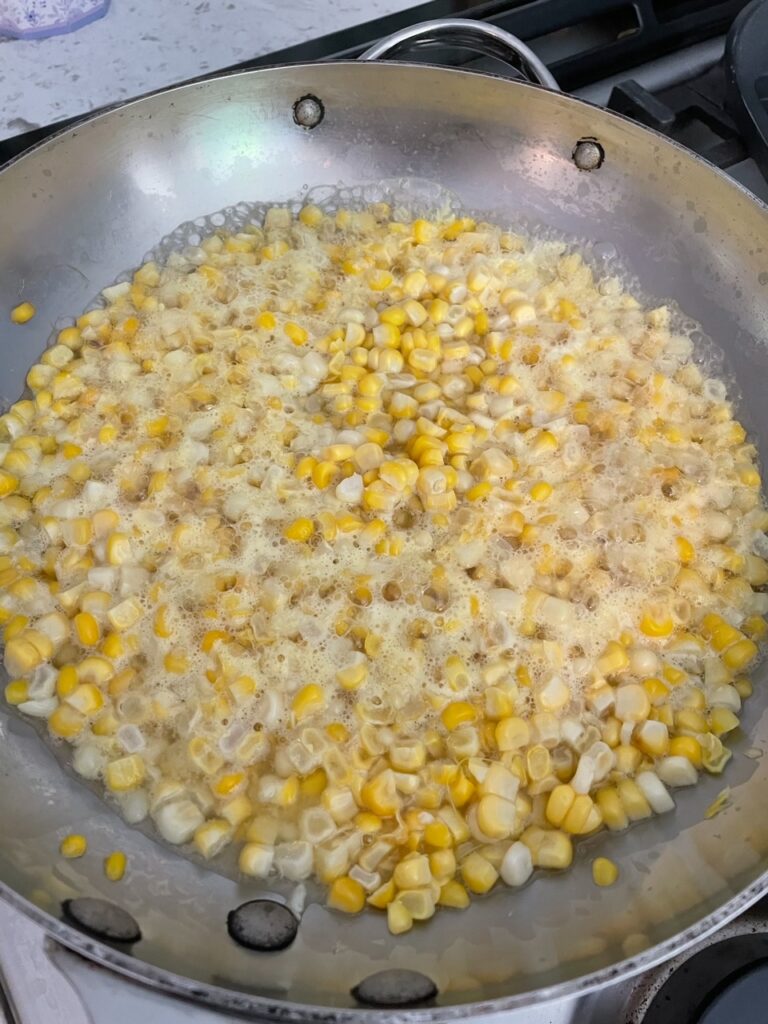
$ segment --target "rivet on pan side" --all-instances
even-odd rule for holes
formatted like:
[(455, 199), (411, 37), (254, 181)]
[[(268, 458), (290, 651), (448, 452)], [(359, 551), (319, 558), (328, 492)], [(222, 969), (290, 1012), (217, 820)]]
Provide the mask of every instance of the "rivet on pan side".
[(299, 921), (287, 906), (272, 899), (258, 899), (244, 903), (228, 914), (227, 927), (231, 938), (240, 945), (251, 950), (267, 952), (281, 951), (291, 945), (296, 938)]
[(572, 159), (579, 170), (586, 171), (592, 171), (597, 169), (603, 164), (605, 157), (605, 152), (602, 146), (596, 139), (590, 138), (584, 138), (577, 142), (572, 153)]
[(293, 107), (293, 115), (295, 123), (300, 126), (308, 129), (312, 129), (319, 125), (323, 119), (325, 112), (323, 104), (316, 96), (310, 94), (302, 97), (296, 101)]
[(88, 934), (98, 938), (113, 942), (131, 944), (141, 940), (141, 930), (132, 915), (122, 908), (106, 900), (92, 897), (78, 897), (63, 901), (62, 908), (65, 919)]
[(419, 972), (405, 969), (389, 969), (370, 975), (351, 990), (352, 996), (361, 1004), (380, 1007), (401, 1008), (423, 1005), (432, 1001), (439, 991), (431, 979)]

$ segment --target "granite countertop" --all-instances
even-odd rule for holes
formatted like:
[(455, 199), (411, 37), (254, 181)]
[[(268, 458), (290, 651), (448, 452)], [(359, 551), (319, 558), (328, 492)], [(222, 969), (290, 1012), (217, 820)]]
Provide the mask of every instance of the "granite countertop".
[(338, 0), (334, 4), (313, 0), (125, 0), (113, 0), (105, 17), (72, 33), (41, 40), (0, 40), (0, 140), (71, 117), (310, 39), (409, 8), (415, 0)]

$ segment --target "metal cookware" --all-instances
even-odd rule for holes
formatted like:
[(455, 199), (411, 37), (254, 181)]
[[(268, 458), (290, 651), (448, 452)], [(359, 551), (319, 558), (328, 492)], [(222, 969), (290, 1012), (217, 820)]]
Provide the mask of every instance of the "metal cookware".
[[(456, 70), (369, 61), (279, 67), (225, 76), (169, 90), (113, 109), (56, 136), (0, 172), (0, 309), (29, 298), (40, 311), (25, 327), (0, 326), (3, 398), (14, 399), (48, 336), (178, 225), (245, 200), (297, 201), (313, 186), (386, 186), (428, 206), (438, 184), (491, 220), (534, 226), (586, 243), (596, 265), (629, 267), (649, 299), (675, 301), (724, 351), (722, 372), (737, 383), (743, 421), (768, 456), (768, 425), (763, 383), (768, 375), (768, 210), (724, 175), (684, 149), (626, 120), (553, 91), (553, 81), (534, 55), (485, 25), (453, 22), (415, 30), (417, 44), (448, 37), (477, 46), (480, 40), (549, 88)], [(398, 1021), (435, 1020), (505, 1010), (600, 985), (659, 961), (736, 914), (768, 889), (768, 773), (762, 752), (768, 733), (765, 670), (760, 670), (726, 774), (679, 793), (676, 813), (644, 822), (621, 835), (600, 835), (580, 845), (572, 871), (476, 900), (466, 912), (445, 912), (397, 940), (374, 912), (347, 919), (309, 899), (294, 940), (281, 952), (250, 951), (228, 937), (228, 912), (264, 893), (288, 900), (290, 891), (240, 879), (227, 862), (207, 866), (124, 822), (99, 795), (71, 776), (31, 726), (4, 708), (0, 714), (0, 883), (3, 895), (42, 923), (56, 939), (103, 963), (171, 992), (275, 1020), (351, 1020), (372, 1012), (361, 1007), (384, 999), (378, 983), (350, 992), (367, 977), (392, 967), (419, 973), (393, 979)], [(599, 849), (621, 863), (620, 883), (600, 891), (590, 881), (590, 861)], [(73, 862), (57, 857), (58, 840), (66, 830), (88, 833), (92, 855)], [(104, 879), (100, 856), (117, 847), (128, 853), (130, 873), (119, 886)], [(727, 782), (732, 798), (718, 817), (704, 821), (703, 812)], [(103, 899), (129, 913), (105, 915)], [(367, 56), (384, 56), (392, 41), (377, 46)]]

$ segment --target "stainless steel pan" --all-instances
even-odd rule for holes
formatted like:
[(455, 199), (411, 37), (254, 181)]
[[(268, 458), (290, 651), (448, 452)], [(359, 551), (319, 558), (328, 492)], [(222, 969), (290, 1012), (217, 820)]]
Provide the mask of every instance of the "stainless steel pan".
[[(768, 210), (745, 191), (689, 152), (641, 127), (546, 88), (422, 65), (345, 62), (258, 70), (182, 87), (116, 108), (50, 140), (0, 173), (0, 309), (7, 310), (25, 297), (38, 305), (38, 316), (25, 327), (0, 326), (3, 398), (14, 399), (48, 335), (178, 224), (245, 200), (294, 201), (310, 186), (423, 179), (448, 188), (468, 207), (499, 221), (528, 222), (592, 244), (595, 261), (619, 253), (649, 298), (674, 301), (726, 350), (724, 370), (739, 383), (742, 419), (768, 456), (768, 418), (763, 388), (768, 372)], [(221, 865), (212, 870), (126, 825), (96, 793), (72, 778), (29, 725), (3, 709), (0, 722), (0, 879), (4, 896), (44, 924), (59, 940), (121, 971), (177, 993), (273, 1019), (348, 1020), (366, 1013), (349, 991), (365, 977), (392, 966), (420, 972), (437, 987), (433, 1006), (398, 1011), (398, 1019), (414, 1021), (499, 1011), (602, 984), (652, 964), (738, 913), (768, 888), (768, 759), (760, 758), (768, 733), (766, 672), (761, 670), (727, 774), (680, 794), (676, 813), (582, 844), (571, 872), (537, 880), (522, 891), (497, 891), (462, 913), (444, 912), (406, 936), (393, 940), (380, 916), (339, 917), (310, 899), (292, 945), (280, 953), (251, 953), (227, 937), (227, 913), (264, 890)], [(62, 920), (62, 901), (85, 896), (108, 900), (129, 912), (141, 928), (141, 939), (129, 945), (92, 938)], [(589, 880), (589, 862), (599, 848), (622, 864), (616, 887), (599, 891)], [(58, 839), (69, 830), (88, 833), (92, 854), (76, 862), (57, 858)], [(100, 856), (116, 847), (129, 854), (130, 874), (119, 886), (104, 880)], [(733, 792), (727, 808), (711, 821), (702, 814), (726, 782)], [(527, 53), (515, 63), (535, 75), (539, 63)], [(462, 39), (477, 43), (479, 29), (463, 25)], [(105, 924), (96, 904), (95, 931)]]

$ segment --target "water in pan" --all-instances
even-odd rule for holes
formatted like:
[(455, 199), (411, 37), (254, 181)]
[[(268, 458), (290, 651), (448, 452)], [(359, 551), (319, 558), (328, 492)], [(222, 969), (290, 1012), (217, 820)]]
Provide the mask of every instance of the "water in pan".
[[(183, 251), (183, 245), (195, 246), (200, 238), (200, 234), (207, 234), (212, 229), (220, 228), (231, 230), (240, 228), (258, 219), (264, 208), (244, 204), (231, 209), (183, 226), (166, 239), (150, 254), (154, 257), (164, 260), (173, 252)], [(354, 208), (363, 204), (368, 197), (357, 190), (353, 193), (345, 194), (334, 194), (325, 207), (331, 211), (338, 205)], [(431, 194), (424, 199), (422, 208), (412, 202), (409, 208), (411, 213), (432, 212), (435, 206), (435, 195)], [(615, 254), (597, 251), (596, 255), (599, 259), (615, 259)], [(450, 200), (441, 206), (443, 210), (450, 209), (457, 211), (457, 205)], [(685, 324), (687, 330), (692, 330), (694, 325)], [(407, 215), (409, 211), (404, 209), (403, 216)], [(310, 199), (320, 198), (313, 194)], [(376, 198), (382, 197), (380, 190)], [(304, 204), (298, 203), (296, 208)]]

